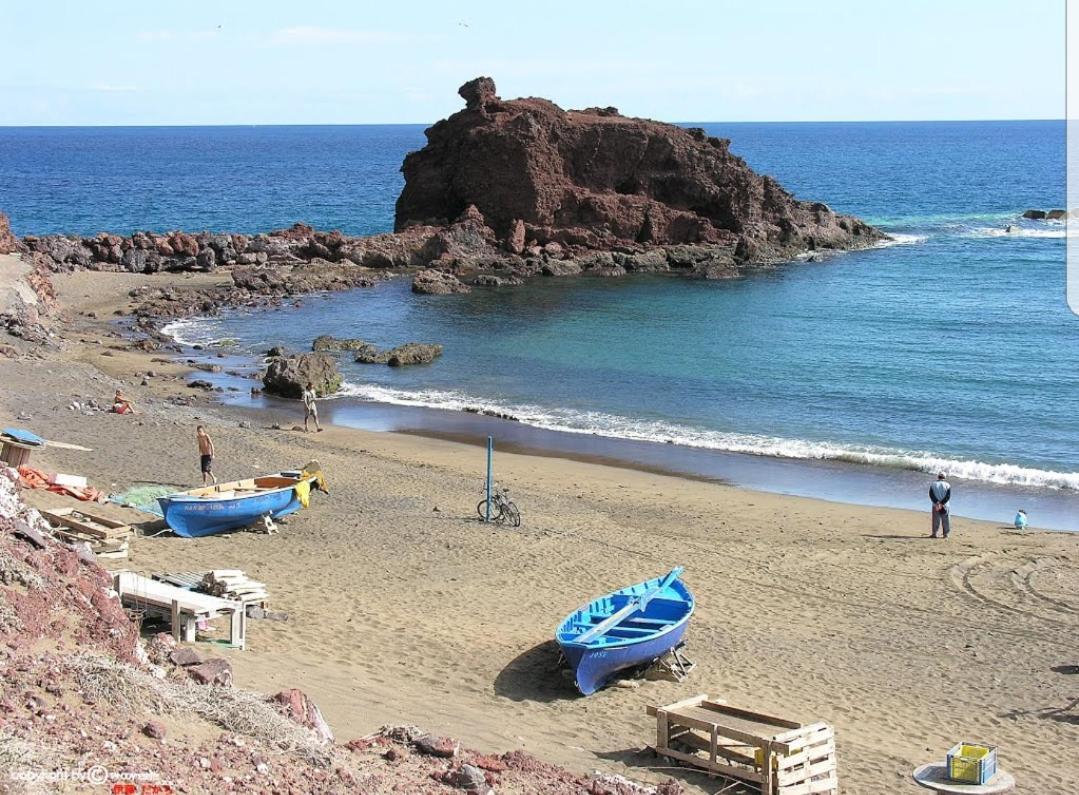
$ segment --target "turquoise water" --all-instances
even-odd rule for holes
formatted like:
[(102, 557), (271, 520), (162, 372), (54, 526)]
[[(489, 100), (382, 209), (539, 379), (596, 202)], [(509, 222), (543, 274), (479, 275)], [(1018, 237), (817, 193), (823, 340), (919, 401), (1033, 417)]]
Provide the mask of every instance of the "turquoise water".
[[(1018, 219), (1022, 209), (1058, 207), (1064, 203), (1064, 127), (1062, 122), (980, 122), (976, 123), (763, 124), (704, 125), (710, 132), (732, 137), (732, 149), (796, 193), (874, 222), (897, 236), (896, 244), (713, 284), (666, 277), (540, 280), (517, 290), (478, 290), (467, 296), (412, 296), (402, 281), (368, 290), (303, 300), (301, 307), (181, 323), (172, 330), (191, 342), (232, 336), (251, 355), (279, 342), (303, 350), (317, 333), (359, 337), (384, 346), (415, 340), (443, 343), (446, 355), (433, 366), (402, 369), (357, 365), (342, 357), (348, 399), (451, 409), (483, 407), (512, 413), (531, 426), (614, 438), (659, 441), (705, 450), (860, 463), (887, 469), (929, 472), (944, 469), (954, 478), (1031, 490), (1079, 491), (1079, 320), (1068, 312), (1064, 298), (1065, 226)], [(339, 128), (230, 128), (171, 132), (88, 132), (106, 164), (121, 161), (133, 138), (161, 162), (185, 164), (179, 185), (155, 172), (142, 195), (128, 183), (122, 201), (81, 201), (95, 193), (90, 176), (61, 174), (74, 132), (40, 133), (48, 143), (52, 191), (43, 199), (27, 164), (18, 186), (3, 178), (13, 167), (0, 157), (0, 199), (18, 231), (185, 226), (257, 230), (297, 220), (358, 233), (388, 229), (401, 176), (395, 171), (404, 152), (422, 143), (419, 127)], [(0, 151), (29, 151), (12, 131), (0, 131)], [(241, 197), (228, 189), (232, 176), (248, 189)], [(141, 170), (132, 166), (124, 175), (138, 187)], [(212, 179), (220, 190), (198, 190)], [(120, 191), (109, 181), (104, 195)]]

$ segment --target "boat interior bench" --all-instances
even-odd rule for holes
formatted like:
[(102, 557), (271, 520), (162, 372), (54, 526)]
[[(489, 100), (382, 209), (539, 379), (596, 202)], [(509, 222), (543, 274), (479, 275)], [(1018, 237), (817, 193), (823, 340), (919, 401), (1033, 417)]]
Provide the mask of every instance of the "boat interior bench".
[(188, 642), (195, 641), (197, 621), (225, 616), (230, 618), (229, 644), (242, 650), (245, 646), (246, 614), (244, 605), (240, 602), (232, 601), (170, 585), (130, 571), (122, 571), (114, 573), (113, 586), (125, 606), (169, 616), (174, 638)]

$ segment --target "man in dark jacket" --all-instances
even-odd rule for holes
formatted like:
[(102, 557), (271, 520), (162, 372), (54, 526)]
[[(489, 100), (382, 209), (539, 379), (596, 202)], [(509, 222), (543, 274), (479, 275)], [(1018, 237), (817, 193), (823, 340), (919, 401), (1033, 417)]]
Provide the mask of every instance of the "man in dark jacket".
[(951, 494), (950, 484), (946, 481), (944, 473), (939, 473), (936, 481), (929, 486), (929, 495), (932, 502), (932, 529), (931, 538), (937, 538), (938, 530), (943, 529), (943, 538), (948, 539), (950, 532), (949, 502)]

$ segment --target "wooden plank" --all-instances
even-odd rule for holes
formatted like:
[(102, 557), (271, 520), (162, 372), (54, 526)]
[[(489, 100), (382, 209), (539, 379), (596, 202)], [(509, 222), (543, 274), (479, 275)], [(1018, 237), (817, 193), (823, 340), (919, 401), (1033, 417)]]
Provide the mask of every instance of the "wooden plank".
[(719, 726), (713, 721), (699, 719), (689, 716), (684, 713), (667, 717), (673, 724), (689, 726), (707, 733), (716, 727), (722, 736), (755, 747), (760, 747), (767, 741), (755, 735), (728, 727)]
[(815, 730), (811, 733), (798, 737), (786, 742), (780, 743), (782, 752), (786, 754), (793, 754), (810, 746), (834, 737), (834, 732), (832, 728), (826, 724), (814, 724)]
[[(54, 511), (41, 511), (42, 515), (51, 522), (94, 537), (109, 539), (126, 537), (134, 533), (133, 528), (126, 524), (67, 508)], [(79, 513), (78, 518), (72, 514)]]
[(659, 709), (655, 712), (657, 732), (657, 749), (668, 750), (669, 738), (669, 726), (667, 718), (667, 712), (663, 709)]
[(838, 777), (832, 772), (828, 777), (817, 781), (805, 782), (784, 787), (778, 790), (778, 795), (818, 795), (821, 793), (830, 793), (838, 791)]
[(627, 605), (587, 631), (573, 639), (573, 643), (586, 643), (604, 634), (629, 616), (638, 611), (643, 612), (647, 607), (650, 601), (676, 580), (685, 570), (680, 566), (671, 570), (659, 584), (642, 595), (631, 599)]
[(772, 795), (774, 787), (773, 757), (774, 753), (770, 742), (765, 742), (762, 747), (761, 782), (761, 789), (762, 795)]
[(778, 783), (782, 786), (803, 782), (836, 770), (836, 763), (834, 758), (829, 758), (819, 761), (808, 766), (791, 770), (779, 770), (777, 776)]
[(653, 705), (646, 705), (646, 713), (651, 716), (655, 715), (658, 709), (662, 709), (669, 713), (673, 712), (683, 707), (690, 706), (694, 706), (709, 698), (708, 694), (698, 694), (698, 695), (667, 705), (660, 707)]
[(668, 748), (662, 750), (657, 747), (656, 752), (665, 756), (685, 762), (697, 767), (729, 777), (754, 783), (760, 783), (763, 779), (759, 774), (751, 770), (720, 763), (712, 763), (695, 755), (681, 752)]
[(782, 757), (779, 762), (779, 767), (781, 770), (813, 762), (835, 753), (835, 744), (833, 740), (829, 739), (820, 745), (813, 746), (807, 749), (792, 755)]
[(790, 731), (779, 734), (774, 738), (778, 741), (790, 744), (799, 738), (809, 736), (824, 729), (831, 729), (830, 725), (822, 721), (802, 725)]
[(181, 641), (181, 613), (179, 603), (175, 598), (171, 603), (171, 609), (170, 613), (171, 621), (171, 627), (173, 636), (176, 641)]
[(803, 727), (802, 723), (762, 713), (736, 707), (718, 701), (706, 701), (701, 704), (702, 708), (716, 711), (720, 713), (734, 716), (760, 723), (791, 729), (799, 729)]
[[(753, 747), (740, 743), (736, 745), (730, 745), (720, 742), (717, 746), (717, 753), (729, 760), (752, 766), (756, 765), (755, 757), (751, 753), (747, 753), (743, 751), (752, 751)], [(680, 734), (671, 733), (670, 742), (680, 742), (707, 753), (710, 752), (711, 744), (709, 740), (686, 730), (688, 733)], [(721, 741), (727, 738), (717, 737)]]

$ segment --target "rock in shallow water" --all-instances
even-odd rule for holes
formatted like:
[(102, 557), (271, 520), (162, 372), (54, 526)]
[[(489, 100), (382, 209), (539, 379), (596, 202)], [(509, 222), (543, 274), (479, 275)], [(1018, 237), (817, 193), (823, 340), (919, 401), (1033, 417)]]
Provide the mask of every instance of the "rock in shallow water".
[(300, 398), (307, 383), (311, 383), (317, 395), (322, 396), (333, 394), (341, 386), (342, 378), (333, 357), (325, 353), (307, 353), (272, 358), (263, 377), (264, 388), (266, 392), (289, 398)]

